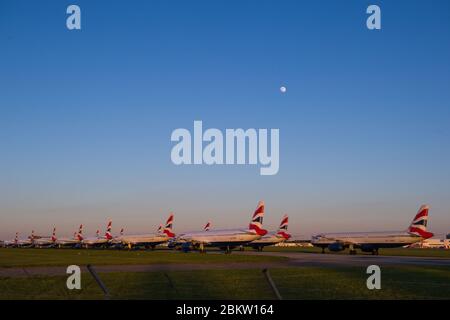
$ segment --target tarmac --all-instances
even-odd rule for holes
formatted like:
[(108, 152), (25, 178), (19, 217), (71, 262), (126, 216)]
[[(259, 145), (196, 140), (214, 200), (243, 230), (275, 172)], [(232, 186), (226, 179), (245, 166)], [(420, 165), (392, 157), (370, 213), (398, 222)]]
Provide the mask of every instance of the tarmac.
[(337, 254), (304, 253), (295, 252), (246, 252), (245, 254), (276, 256), (282, 256), (290, 258), (286, 263), (292, 266), (315, 266), (324, 267), (328, 266), (333, 267), (343, 266), (347, 267), (352, 266), (366, 266), (375, 264), (380, 266), (387, 265), (402, 265), (425, 266), (446, 266), (450, 267), (450, 259), (444, 258), (422, 257), (400, 256), (391, 256), (359, 255)]

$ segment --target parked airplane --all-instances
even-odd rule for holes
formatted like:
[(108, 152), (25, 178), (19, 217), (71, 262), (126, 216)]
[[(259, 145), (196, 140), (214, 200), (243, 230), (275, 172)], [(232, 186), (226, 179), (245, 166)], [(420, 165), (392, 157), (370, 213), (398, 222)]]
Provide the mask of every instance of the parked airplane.
[[(181, 238), (187, 233), (182, 233), (184, 234), (180, 234), (178, 237), (170, 239), (168, 242), (168, 247), (171, 249), (181, 249), (186, 252), (191, 250), (192, 249), (192, 245), (189, 241), (188, 243), (184, 240)], [(209, 231), (211, 224), (210, 222), (207, 222), (203, 229), (205, 231)]]
[(432, 237), (433, 233), (427, 232), (427, 224), (429, 207), (425, 205), (422, 205), (409, 227), (406, 231), (390, 232), (341, 233), (331, 234), (321, 234), (312, 237), (311, 243), (315, 246), (322, 248), (322, 254), (327, 247), (330, 251), (341, 251), (346, 248), (350, 248), (350, 254), (356, 254), (356, 249), (360, 249), (364, 252), (370, 252), (377, 255), (379, 248), (387, 248), (400, 247), (421, 241)]
[(76, 247), (80, 245), (82, 240), (83, 240), (82, 231), (83, 225), (80, 225), (79, 228), (78, 232), (76, 232), (74, 233), (73, 238), (57, 238), (55, 242), (56, 244), (59, 248), (68, 247)]
[(33, 247), (42, 248), (46, 248), (50, 247), (55, 246), (56, 238), (56, 229), (54, 226), (53, 230), (52, 235), (51, 237), (44, 237), (34, 238), (32, 241), (32, 243)]
[(117, 238), (117, 241), (119, 241), (130, 249), (137, 246), (144, 246), (153, 250), (157, 245), (164, 243), (168, 241), (176, 235), (172, 231), (174, 216), (171, 212), (167, 220), (164, 228), (161, 233), (162, 226), (159, 227), (157, 234), (152, 234), (124, 235)]
[(19, 233), (17, 231), (13, 240), (7, 241), (4, 242), (4, 246), (7, 247), (11, 247), (20, 248), (18, 247), (25, 248), (32, 247), (32, 241), (34, 238), (34, 231), (32, 231), (31, 235), (26, 239), (19, 239), (18, 237)]
[(124, 228), (121, 228), (120, 233), (119, 231), (119, 236), (113, 236), (111, 240), (109, 242), (111, 248), (122, 248), (122, 242), (120, 241), (120, 237), (122, 237), (124, 233)]
[(112, 221), (109, 221), (107, 227), (104, 237), (99, 235), (99, 230), (97, 230), (96, 235), (96, 237), (86, 238), (81, 241), (82, 245), (86, 248), (95, 247), (99, 247), (107, 245), (112, 238), (111, 230), (112, 226)]
[(264, 212), (264, 202), (260, 200), (248, 228), (225, 230), (221, 230), (205, 231), (189, 233), (180, 236), (179, 241), (188, 244), (190, 243), (194, 248), (198, 248), (200, 252), (204, 252), (204, 247), (207, 246), (219, 247), (227, 253), (231, 253), (231, 250), (237, 246), (244, 245), (250, 242), (258, 239), (265, 235), (268, 232), (262, 228)]
[(247, 245), (257, 250), (262, 252), (263, 248), (263, 247), (272, 245), (283, 242), (287, 240), (291, 237), (291, 235), (287, 233), (288, 225), (288, 217), (286, 214), (282, 219), (279, 228), (277, 232), (268, 233), (259, 239), (251, 242)]
[[(6, 240), (2, 241), (2, 247), (6, 248), (11, 247), (12, 247), (15, 242), (15, 240)], [(17, 232), (16, 234), (16, 239), (17, 237)]]
[(13, 240), (7, 240), (3, 241), (3, 247), (7, 248), (8, 247), (15, 247), (18, 241), (18, 232), (16, 232), (15, 237)]

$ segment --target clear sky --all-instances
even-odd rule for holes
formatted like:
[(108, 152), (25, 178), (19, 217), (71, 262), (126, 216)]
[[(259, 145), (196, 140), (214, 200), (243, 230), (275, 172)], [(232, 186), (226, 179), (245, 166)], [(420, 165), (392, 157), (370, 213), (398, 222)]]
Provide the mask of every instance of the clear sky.
[[(438, 235), (450, 231), (450, 5), (447, 1), (208, 1), (83, 1), (36, 1), (2, 0), (0, 4), (0, 238), (12, 238), (17, 230), (24, 236), (33, 229), (47, 235), (55, 224), (59, 235), (69, 235), (83, 222), (88, 235), (105, 226), (107, 218), (112, 218), (115, 233), (122, 226), (126, 232), (153, 232), (172, 209), (175, 213), (174, 231), (198, 230), (210, 219), (215, 228), (246, 226), (259, 199), (266, 200), (265, 226), (273, 231), (284, 213), (290, 215), (290, 231), (297, 236), (309, 236), (317, 232), (340, 231), (397, 230), (406, 228), (420, 205), (426, 203), (431, 206), (429, 228)], [(259, 166), (174, 166), (170, 158), (172, 131), (177, 128), (192, 129), (194, 120), (202, 120), (205, 128), (280, 128), (280, 170), (276, 176), (259, 176)], [(372, 32), (366, 28), (366, 9), (369, 4), (379, 4), (382, 11), (382, 30)], [(70, 3), (81, 6), (82, 30), (70, 31), (66, 28), (66, 8)], [(279, 90), (281, 85), (288, 87), (284, 95)]]

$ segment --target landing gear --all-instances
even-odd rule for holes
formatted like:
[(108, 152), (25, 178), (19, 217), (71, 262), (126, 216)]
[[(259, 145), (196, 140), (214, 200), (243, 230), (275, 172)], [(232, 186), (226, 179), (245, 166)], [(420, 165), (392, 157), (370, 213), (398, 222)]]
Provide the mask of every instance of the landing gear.
[(322, 252), (320, 253), (325, 254), (325, 247), (322, 247)]
[(357, 252), (356, 251), (353, 246), (354, 245), (350, 245), (349, 250), (349, 254), (352, 255), (356, 255)]
[(155, 245), (151, 245), (150, 247), (151, 251), (154, 251), (156, 246)]
[(223, 251), (224, 251), (225, 254), (229, 254), (233, 251), (231, 250), (237, 247), (234, 246), (222, 246), (218, 248)]
[(202, 243), (200, 243), (199, 248), (199, 253), (204, 253), (202, 254), (206, 253), (206, 251), (204, 247), (204, 244)]
[(378, 247), (377, 249), (373, 249), (372, 251), (372, 255), (379, 255)]

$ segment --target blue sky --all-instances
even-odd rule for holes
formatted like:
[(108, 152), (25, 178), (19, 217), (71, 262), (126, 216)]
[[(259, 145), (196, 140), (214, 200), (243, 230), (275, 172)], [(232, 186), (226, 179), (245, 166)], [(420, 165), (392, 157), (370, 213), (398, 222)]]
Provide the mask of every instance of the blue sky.
[[(153, 231), (172, 209), (175, 213), (175, 231), (199, 229), (209, 219), (215, 227), (245, 226), (259, 199), (266, 200), (266, 226), (274, 230), (283, 214), (290, 214), (292, 234), (305, 237), (316, 232), (405, 229), (422, 202), (431, 205), (429, 226), (434, 233), (450, 232), (450, 5), (448, 1), (80, 1), (4, 1), (0, 2), (0, 238), (12, 237), (16, 230), (25, 236), (32, 228), (45, 235), (56, 224), (60, 234), (71, 234), (81, 222), (91, 234), (111, 217), (116, 231), (123, 226), (130, 232)], [(171, 132), (178, 127), (192, 129), (194, 120), (202, 120), (205, 128), (280, 128), (280, 172), (274, 176), (259, 176), (259, 166), (174, 166), (170, 160)], [(371, 31), (366, 28), (366, 9), (369, 4), (378, 4), (382, 11), (382, 31)], [(81, 6), (82, 30), (69, 32), (66, 27), (66, 8), (70, 3)], [(286, 95), (279, 92), (281, 84), (288, 88)]]

